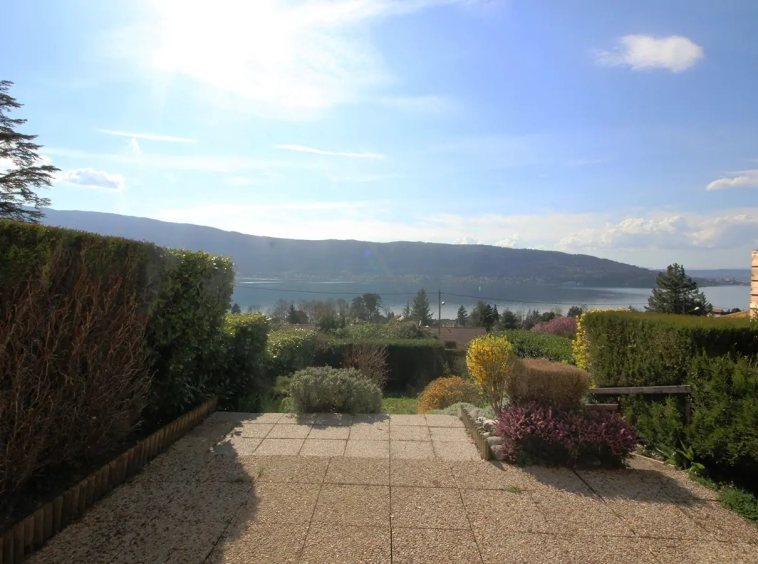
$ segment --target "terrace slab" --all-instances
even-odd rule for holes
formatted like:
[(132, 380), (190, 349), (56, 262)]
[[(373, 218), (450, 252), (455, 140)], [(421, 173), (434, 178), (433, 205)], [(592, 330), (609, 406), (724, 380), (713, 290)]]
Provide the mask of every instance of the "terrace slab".
[(713, 493), (689, 480), (684, 473), (634, 457), (629, 469), (608, 471), (516, 466), (480, 460), (473, 444), (454, 417), (435, 415), (355, 415), (313, 414), (299, 417), (280, 414), (216, 413), (148, 465), (144, 471), (116, 489), (25, 561), (33, 564), (162, 562), (179, 564), (296, 563), (522, 562), (537, 563), (758, 563), (757, 527), (719, 505)]

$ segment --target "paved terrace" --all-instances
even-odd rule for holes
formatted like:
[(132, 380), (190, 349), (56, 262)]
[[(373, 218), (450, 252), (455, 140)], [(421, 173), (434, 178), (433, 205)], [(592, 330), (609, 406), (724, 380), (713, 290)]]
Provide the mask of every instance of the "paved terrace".
[(29, 560), (34, 564), (53, 563), (304, 563), (502, 563), (506, 562), (719, 563), (758, 562), (755, 527), (720, 506), (712, 492), (693, 483), (682, 473), (643, 459), (635, 459), (629, 471), (578, 471), (533, 467), (526, 469), (481, 461), (457, 418), (436, 415), (350, 416), (216, 413), (147, 467), (144, 472), (103, 499), (78, 522), (68, 527)]

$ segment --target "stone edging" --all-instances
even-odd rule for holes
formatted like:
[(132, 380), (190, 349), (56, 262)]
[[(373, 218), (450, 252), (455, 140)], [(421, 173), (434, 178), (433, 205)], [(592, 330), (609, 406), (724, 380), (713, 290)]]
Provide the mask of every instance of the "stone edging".
[(0, 535), (0, 564), (17, 564), (75, 520), (110, 491), (119, 485), (198, 424), (207, 416), (216, 410), (218, 398), (214, 397), (150, 435), (58, 497), (44, 505)]
[(487, 461), (493, 458), (490, 447), (482, 433), (481, 429), (477, 426), (469, 413), (465, 408), (461, 408), (460, 418), (464, 424), (465, 428), (469, 432), (480, 455), (483, 460)]

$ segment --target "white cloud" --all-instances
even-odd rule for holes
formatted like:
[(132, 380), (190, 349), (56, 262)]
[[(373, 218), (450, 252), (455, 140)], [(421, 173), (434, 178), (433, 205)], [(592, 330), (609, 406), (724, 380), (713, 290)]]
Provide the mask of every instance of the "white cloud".
[(211, 10), (204, 0), (149, 0), (150, 11), (142, 23), (119, 34), (118, 53), (132, 60), (137, 68), (145, 69), (169, 80), (176, 75), (188, 78), (206, 87), (216, 102), (269, 118), (301, 119), (315, 116), (325, 109), (372, 98), (374, 89), (392, 82), (393, 78), (371, 41), (368, 29), (372, 24), (386, 18), (414, 13), (434, 6), (478, 4), (473, 0), (317, 0), (296, 3), (289, 0), (217, 0)]
[(138, 133), (118, 130), (98, 129), (98, 132), (109, 135), (127, 137), (134, 139), (139, 139), (164, 142), (179, 143), (194, 143), (195, 140), (188, 138), (164, 135), (160, 135), (147, 133)]
[(514, 234), (494, 242), (494, 245), (503, 247), (516, 248), (519, 244), (522, 238), (519, 234)]
[(655, 68), (667, 69), (673, 72), (681, 72), (691, 67), (704, 56), (702, 47), (696, 44), (686, 37), (678, 36), (671, 36), (658, 38), (650, 35), (628, 35), (621, 38), (617, 49), (613, 51), (600, 51), (597, 55), (597, 60), (600, 64), (614, 66), (628, 66), (635, 70)]
[(742, 171), (737, 173), (739, 176), (720, 178), (711, 182), (707, 185), (706, 190), (712, 191), (731, 188), (750, 187), (758, 187), (758, 169)]
[(454, 244), (471, 245), (479, 245), (483, 244), (481, 240), (471, 235), (468, 234), (453, 241)]
[(117, 174), (113, 174), (91, 168), (82, 168), (64, 171), (56, 177), (57, 181), (84, 187), (100, 189), (117, 192), (123, 190), (125, 182), (124, 176)]
[(142, 153), (140, 146), (136, 138), (131, 138), (128, 146), (131, 153), (135, 155), (141, 155)]
[(351, 158), (368, 159), (383, 159), (384, 155), (376, 153), (338, 152), (318, 149), (300, 145), (284, 144), (274, 145), (274, 148), (281, 150), (310, 153), (319, 155)]

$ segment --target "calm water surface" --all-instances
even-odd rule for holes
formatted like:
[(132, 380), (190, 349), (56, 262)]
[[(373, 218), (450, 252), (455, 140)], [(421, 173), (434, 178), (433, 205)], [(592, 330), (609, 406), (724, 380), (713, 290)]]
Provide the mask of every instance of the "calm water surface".
[[(464, 305), (470, 312), (479, 299), (498, 305), (500, 312), (506, 308), (516, 311), (525, 311), (529, 309), (544, 311), (560, 308), (564, 312), (573, 305), (608, 308), (632, 306), (641, 310), (646, 305), (652, 289), (636, 288), (595, 288), (576, 286), (525, 284), (484, 284), (460, 282), (419, 282), (373, 281), (369, 282), (261, 280), (238, 279), (233, 301), (239, 304), (243, 310), (250, 306), (266, 310), (281, 298), (290, 301), (342, 298), (350, 301), (354, 296), (369, 292), (380, 294), (384, 305), (399, 314), (408, 300), (412, 300), (419, 288), (424, 287), (427, 291), (433, 313), (437, 318), (438, 300), (438, 290), (442, 291), (442, 318), (454, 318), (460, 305)], [(745, 309), (749, 306), (750, 290), (749, 286), (720, 286), (701, 288), (708, 300), (717, 308), (736, 308)]]

